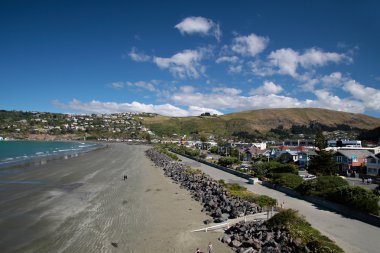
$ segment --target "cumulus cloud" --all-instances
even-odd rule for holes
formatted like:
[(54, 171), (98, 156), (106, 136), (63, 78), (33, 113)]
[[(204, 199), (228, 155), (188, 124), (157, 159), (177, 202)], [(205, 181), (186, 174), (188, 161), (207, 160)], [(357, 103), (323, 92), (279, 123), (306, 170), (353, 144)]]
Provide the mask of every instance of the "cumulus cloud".
[(324, 66), (330, 63), (338, 63), (343, 61), (352, 62), (351, 58), (344, 54), (340, 54), (333, 52), (325, 52), (319, 49), (314, 48), (308, 49), (302, 54), (290, 48), (283, 49), (279, 49), (270, 53), (268, 57), (271, 66), (278, 70), (278, 73), (292, 76), (293, 77), (298, 77), (297, 68), (301, 66), (306, 69), (311, 69), (311, 68)]
[(193, 78), (197, 78), (205, 72), (205, 68), (200, 62), (204, 56), (205, 51), (201, 49), (202, 50), (185, 50), (174, 55), (168, 58), (158, 57), (154, 57), (153, 61), (159, 68), (164, 69), (168, 69), (174, 77), (183, 78), (181, 79), (188, 77)]
[(131, 59), (138, 62), (146, 62), (151, 60), (151, 58), (150, 56), (140, 52), (139, 53), (135, 47), (134, 46), (128, 54)]
[(196, 116), (202, 114), (200, 113), (209, 112), (212, 114), (224, 114), (219, 111), (211, 108), (196, 106), (189, 106), (187, 110), (174, 106), (170, 104), (163, 104), (159, 105), (147, 104), (140, 103), (135, 101), (131, 103), (102, 102), (94, 100), (86, 103), (80, 101), (76, 99), (74, 99), (67, 103), (62, 103), (57, 100), (53, 101), (53, 105), (60, 108), (67, 109), (71, 110), (78, 113), (107, 113), (130, 112), (143, 112), (156, 113), (161, 115), (170, 116), (176, 116), (180, 117), (189, 116)]
[(380, 110), (380, 90), (371, 87), (367, 87), (359, 83), (354, 80), (349, 80), (344, 84), (343, 89), (351, 94), (353, 98), (354, 98), (360, 101), (364, 104), (366, 108), (374, 110)]
[[(280, 92), (283, 87), (270, 82), (265, 83), (260, 88), (263, 90), (256, 91), (247, 96), (241, 95), (242, 91), (231, 88), (214, 88), (211, 93), (202, 93), (194, 90), (185, 92), (181, 90), (173, 94), (170, 99), (176, 103), (185, 106), (189, 106), (196, 105), (202, 107), (215, 108), (218, 110), (245, 110), (269, 108), (303, 108), (310, 107), (323, 108), (347, 112), (362, 113), (370, 106), (375, 109), (378, 104), (367, 105), (362, 101), (356, 99), (346, 98), (342, 98), (324, 89), (314, 90), (315, 99), (300, 99), (293, 97), (274, 94)], [(352, 89), (356, 89), (358, 87), (351, 87)], [(369, 92), (368, 88), (365, 92)], [(374, 96), (378, 96), (378, 92)]]
[(337, 87), (342, 85), (342, 83), (345, 79), (342, 74), (341, 72), (334, 72), (329, 75), (323, 76), (321, 79), (322, 84), (326, 87)]
[(217, 24), (211, 20), (203, 17), (187, 17), (175, 26), (175, 28), (179, 30), (181, 34), (194, 34), (209, 35), (213, 36), (219, 41), (221, 36), (221, 32), (219, 24)]
[(253, 95), (262, 95), (277, 94), (282, 92), (283, 90), (284, 89), (280, 86), (282, 85), (278, 85), (270, 81), (264, 81), (263, 85), (255, 89), (251, 90), (250, 94)]
[(269, 38), (265, 37), (258, 36), (252, 33), (253, 34), (251, 34), (247, 36), (239, 36), (233, 39), (233, 42), (231, 47), (232, 51), (233, 51), (240, 54), (244, 56), (255, 56), (262, 52), (267, 46), (269, 42)]
[(337, 96), (332, 94), (329, 91), (321, 89), (323, 90), (317, 90), (313, 93), (317, 96), (317, 100), (308, 100), (307, 103), (310, 107), (314, 107), (325, 108), (340, 111), (359, 113), (363, 113), (365, 110), (365, 106), (361, 102), (347, 98), (341, 98)]

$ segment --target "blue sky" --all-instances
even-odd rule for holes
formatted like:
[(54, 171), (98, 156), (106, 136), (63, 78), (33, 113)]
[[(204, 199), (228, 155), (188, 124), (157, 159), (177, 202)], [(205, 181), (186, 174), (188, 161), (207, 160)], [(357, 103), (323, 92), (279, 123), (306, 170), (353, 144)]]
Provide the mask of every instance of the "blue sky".
[(0, 1), (0, 86), (0, 109), (78, 113), (105, 113), (129, 111), (150, 112), (173, 116), (188, 116), (208, 112), (222, 114), (246, 110), (267, 108), (316, 107), (380, 116), (380, 1), (254, 1), (191, 1), (137, 1), (133, 3), (125, 1)]

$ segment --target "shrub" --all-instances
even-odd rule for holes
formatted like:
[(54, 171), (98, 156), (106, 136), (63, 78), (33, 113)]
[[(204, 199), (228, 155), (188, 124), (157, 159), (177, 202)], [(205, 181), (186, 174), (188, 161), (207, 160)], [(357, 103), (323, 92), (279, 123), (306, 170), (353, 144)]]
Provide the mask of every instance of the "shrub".
[(240, 185), (235, 183), (233, 184), (225, 183), (225, 181), (221, 180), (220, 179), (219, 183), (224, 186), (231, 195), (253, 203), (255, 203), (262, 207), (276, 206), (277, 200), (265, 195), (258, 195), (252, 192), (248, 191), (246, 187)]
[(262, 207), (267, 207), (276, 206), (277, 204), (277, 200), (266, 195), (257, 195), (254, 200), (255, 203)]
[(284, 229), (288, 231), (292, 238), (300, 238), (302, 241), (302, 245), (307, 246), (312, 252), (327, 253), (343, 253), (343, 250), (339, 247), (327, 237), (322, 235), (319, 231), (313, 228), (304, 218), (300, 217), (296, 210), (286, 209), (282, 210), (266, 222), (267, 227), (271, 229)]
[(289, 164), (280, 164), (280, 165), (272, 169), (272, 172), (275, 173), (290, 173), (298, 175), (298, 169), (295, 165)]
[(235, 157), (221, 157), (220, 159), (219, 157), (218, 163), (219, 165), (224, 166), (226, 167), (231, 165), (234, 164), (239, 163), (239, 160)]
[(286, 173), (273, 173), (272, 176), (271, 181), (272, 183), (287, 187), (294, 189), (298, 187), (298, 186), (302, 184), (303, 180), (300, 176), (294, 174)]
[(271, 161), (269, 162), (264, 162), (256, 165), (256, 169), (258, 176), (262, 176), (266, 175), (270, 173), (289, 173), (298, 174), (298, 170), (297, 167), (291, 164), (283, 164), (276, 161)]
[(311, 180), (304, 181), (302, 184), (297, 187), (297, 191), (298, 191), (303, 194), (308, 195), (318, 196), (322, 197), (326, 197), (333, 192), (335, 192), (338, 187), (347, 186), (348, 186), (348, 182), (342, 178), (337, 176), (320, 176), (315, 179)]
[(343, 186), (338, 188), (333, 192), (329, 195), (329, 199), (350, 206), (354, 207), (359, 210), (377, 215), (379, 214), (380, 208), (378, 203), (379, 197), (375, 195), (372, 191), (356, 186)]
[(276, 214), (266, 222), (267, 227), (273, 229), (277, 229), (288, 228), (292, 225), (303, 222), (307, 222), (299, 216), (297, 210), (289, 209), (285, 209), (280, 211), (280, 212)]

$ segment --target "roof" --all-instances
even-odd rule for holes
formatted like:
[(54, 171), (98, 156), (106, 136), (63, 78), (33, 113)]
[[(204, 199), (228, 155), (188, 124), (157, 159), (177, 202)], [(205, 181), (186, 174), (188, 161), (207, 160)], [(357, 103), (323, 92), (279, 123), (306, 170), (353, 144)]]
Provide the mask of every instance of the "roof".
[(314, 150), (310, 150), (308, 151), (302, 151), (298, 153), (301, 154), (305, 154), (309, 156), (317, 156), (318, 155)]
[(354, 156), (365, 156), (365, 157), (373, 155), (373, 153), (372, 153), (367, 150), (344, 150), (340, 149), (340, 151), (339, 149), (335, 155), (336, 156), (340, 154), (347, 157), (351, 159)]

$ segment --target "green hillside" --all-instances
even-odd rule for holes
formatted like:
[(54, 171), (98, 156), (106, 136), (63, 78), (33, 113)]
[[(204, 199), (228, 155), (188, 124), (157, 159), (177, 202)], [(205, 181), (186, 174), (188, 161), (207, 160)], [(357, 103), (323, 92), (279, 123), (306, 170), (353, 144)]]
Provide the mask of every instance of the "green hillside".
[(276, 128), (282, 127), (287, 130), (293, 126), (308, 126), (311, 124), (318, 124), (331, 127), (343, 126), (344, 127), (360, 129), (373, 129), (380, 126), (380, 119), (361, 114), (357, 114), (316, 108), (287, 108), (285, 109), (267, 109), (247, 111), (219, 116), (187, 117), (169, 117), (161, 116), (147, 117), (143, 119), (143, 124), (150, 128), (156, 133), (160, 135), (172, 135), (173, 133), (182, 134), (201, 133), (221, 135), (230, 135), (237, 132), (246, 132), (250, 133), (259, 132), (264, 133)]

